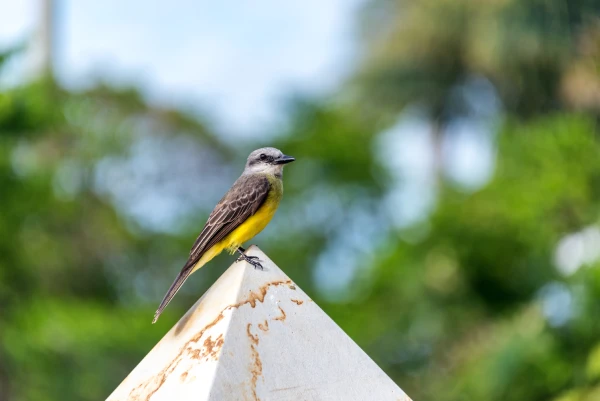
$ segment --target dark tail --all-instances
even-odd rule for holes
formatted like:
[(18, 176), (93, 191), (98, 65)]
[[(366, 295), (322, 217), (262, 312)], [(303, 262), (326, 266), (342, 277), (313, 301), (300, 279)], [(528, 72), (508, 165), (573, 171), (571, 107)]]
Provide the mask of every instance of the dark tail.
[(161, 314), (176, 294), (193, 270), (193, 265), (188, 265), (186, 264), (174, 281), (161, 302), (159, 307), (155, 313), (152, 323), (153, 324), (156, 322)]

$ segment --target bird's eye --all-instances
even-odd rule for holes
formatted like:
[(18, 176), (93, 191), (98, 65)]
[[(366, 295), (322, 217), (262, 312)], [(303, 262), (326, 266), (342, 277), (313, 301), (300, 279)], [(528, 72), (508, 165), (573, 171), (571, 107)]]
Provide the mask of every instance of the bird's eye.
[(267, 158), (266, 154), (261, 154), (260, 157), (261, 160), (265, 160)]

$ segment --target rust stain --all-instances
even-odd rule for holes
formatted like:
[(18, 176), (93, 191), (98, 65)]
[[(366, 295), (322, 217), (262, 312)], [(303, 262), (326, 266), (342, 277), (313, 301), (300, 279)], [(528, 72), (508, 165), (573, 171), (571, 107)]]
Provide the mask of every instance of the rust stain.
[(157, 392), (164, 383), (169, 375), (175, 370), (182, 358), (185, 351), (195, 356), (194, 353), (198, 350), (193, 350), (190, 344), (193, 343), (197, 343), (202, 337), (207, 330), (215, 326), (224, 316), (223, 311), (221, 311), (217, 317), (205, 327), (182, 347), (177, 356), (163, 369), (154, 377), (137, 387), (137, 389), (143, 386), (144, 390), (151, 385), (154, 384), (154, 388), (147, 391), (146, 401), (149, 401), (152, 396)]
[(280, 311), (281, 311), (282, 315), (277, 317), (272, 320), (275, 320), (284, 321), (286, 318), (286, 314), (284, 310), (279, 306), (278, 307)]
[(190, 347), (188, 347), (190, 358), (200, 360), (204, 358), (205, 362), (211, 359), (216, 361), (218, 358), (218, 354), (224, 342), (223, 335), (224, 334), (220, 334), (215, 340), (212, 340), (212, 336), (207, 337), (203, 344), (203, 348), (197, 349), (193, 349)]
[(181, 374), (180, 379), (183, 383), (184, 382), (188, 375), (188, 372), (185, 372)]
[[(218, 322), (224, 318), (224, 312), (231, 309), (238, 308), (246, 304), (250, 304), (253, 309), (256, 305), (257, 301), (263, 303), (267, 292), (270, 287), (288, 284), (292, 289), (291, 280), (281, 280), (265, 284), (259, 288), (259, 293), (251, 292), (248, 298), (236, 304), (226, 306), (217, 316), (213, 321), (208, 324), (194, 336), (182, 347), (177, 355), (172, 359), (170, 363), (157, 374), (139, 385), (130, 392), (129, 399), (141, 399), (142, 391), (146, 394), (145, 401), (149, 401), (152, 396), (160, 389), (168, 377), (177, 367), (186, 352), (194, 357), (197, 351), (192, 346), (200, 341), (206, 331), (215, 326)], [(256, 352), (255, 363), (257, 359), (260, 364), (260, 358)], [(132, 398), (134, 392), (141, 393)], [(262, 365), (260, 365), (260, 370), (259, 376), (262, 373)]]
[(290, 284), (289, 287), (290, 289), (295, 290), (296, 290), (296, 286), (292, 284)]
[(268, 321), (266, 320), (265, 319), (264, 323), (259, 323), (258, 326), (259, 329), (265, 332), (267, 332), (269, 328), (268, 325)]
[(249, 338), (253, 344), (258, 345), (259, 341), (258, 335), (256, 335), (256, 336), (251, 333), (250, 329), (252, 325), (250, 322), (247, 326), (247, 334)]
[(259, 353), (256, 348), (259, 342), (258, 335), (254, 336), (250, 330), (252, 324), (247, 324), (247, 334), (251, 342), (250, 346), (252, 355), (252, 362), (250, 368), (251, 377), (250, 381), (252, 394), (254, 401), (260, 401), (257, 394), (256, 390), (258, 378), (262, 375), (262, 364)]
[(291, 280), (282, 280), (280, 281), (272, 282), (260, 287), (257, 292), (259, 293), (251, 291), (247, 299), (237, 304), (232, 305), (232, 307), (238, 307), (248, 303), (250, 304), (252, 308), (256, 308), (256, 302), (258, 301), (262, 303), (264, 302), (264, 299), (268, 290), (272, 286), (278, 286), (283, 284), (287, 284), (291, 283)]
[[(129, 394), (128, 399), (133, 399), (134, 399), (134, 398), (132, 398), (132, 394), (141, 387), (144, 385), (142, 384), (139, 385), (133, 389), (131, 391)], [(139, 399), (136, 396), (135, 399)]]
[(215, 345), (216, 350), (212, 353), (212, 355), (216, 361), (216, 359), (218, 359), (216, 354), (219, 352), (222, 347), (224, 343), (224, 340), (221, 333), (221, 335), (217, 338)]
[(224, 342), (223, 336), (222, 332), (214, 341), (211, 341), (211, 337), (210, 336), (206, 339), (204, 343), (204, 347), (206, 348), (206, 354), (214, 360), (218, 359), (217, 355), (221, 348)]
[(291, 299), (291, 301), (297, 304), (298, 305), (304, 304), (302, 303), (305, 301), (299, 300)]

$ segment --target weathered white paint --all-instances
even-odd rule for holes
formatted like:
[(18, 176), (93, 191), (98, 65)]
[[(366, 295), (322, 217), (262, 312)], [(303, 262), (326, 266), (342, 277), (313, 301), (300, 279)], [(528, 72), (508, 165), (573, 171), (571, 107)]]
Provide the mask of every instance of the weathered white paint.
[(245, 262), (235, 262), (150, 352), (109, 397), (110, 401), (138, 400), (151, 401), (258, 401), (410, 401), (409, 397), (294, 283), (260, 250), (254, 246), (249, 249), (250, 254), (260, 258), (265, 270), (255, 270)]

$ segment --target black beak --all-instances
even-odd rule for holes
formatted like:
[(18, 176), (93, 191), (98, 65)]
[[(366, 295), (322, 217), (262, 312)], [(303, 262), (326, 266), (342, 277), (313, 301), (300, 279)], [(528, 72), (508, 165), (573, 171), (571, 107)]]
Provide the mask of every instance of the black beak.
[(290, 156), (284, 155), (274, 160), (274, 163), (277, 164), (287, 164), (292, 162), (295, 161), (295, 158)]

